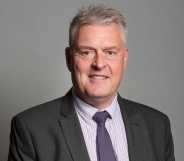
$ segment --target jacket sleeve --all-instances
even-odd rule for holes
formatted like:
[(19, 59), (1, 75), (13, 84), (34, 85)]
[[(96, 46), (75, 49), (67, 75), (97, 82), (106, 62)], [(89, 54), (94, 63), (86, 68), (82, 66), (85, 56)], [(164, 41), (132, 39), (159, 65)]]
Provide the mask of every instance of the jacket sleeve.
[(175, 161), (174, 151), (174, 147), (172, 134), (171, 131), (170, 122), (167, 116), (166, 122), (165, 135), (165, 161)]
[(28, 130), (28, 129), (25, 124), (23, 120), (22, 122), (21, 119), (17, 117), (13, 118), (11, 124), (10, 142), (9, 148), (8, 161), (36, 161), (36, 156), (34, 151), (34, 147), (32, 141), (31, 136)]

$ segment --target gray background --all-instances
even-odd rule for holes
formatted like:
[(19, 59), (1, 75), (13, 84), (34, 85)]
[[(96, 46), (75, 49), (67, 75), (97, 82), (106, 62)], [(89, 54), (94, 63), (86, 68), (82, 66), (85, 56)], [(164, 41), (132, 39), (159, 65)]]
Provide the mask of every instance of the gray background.
[(17, 113), (30, 107), (53, 99), (65, 94), (71, 85), (70, 76), (65, 66), (64, 49), (67, 45), (68, 35), (68, 27), (71, 19), (81, 5), (98, 2), (106, 3), (123, 10), (128, 18), (128, 23), (129, 37), (128, 41), (129, 51), (129, 62), (125, 77), (123, 84), (120, 88), (120, 92), (122, 96), (154, 107), (164, 112), (170, 117), (174, 139), (176, 159), (178, 161), (183, 161), (182, 155), (184, 147), (184, 117), (183, 119), (184, 111), (183, 105), (184, 93), (184, 71), (183, 73), (184, 49), (184, 0), (116, 0), (112, 1), (69, 0), (64, 1), (60, 0), (1, 0), (0, 3), (0, 160), (6, 160), (8, 151), (10, 124), (11, 118)]

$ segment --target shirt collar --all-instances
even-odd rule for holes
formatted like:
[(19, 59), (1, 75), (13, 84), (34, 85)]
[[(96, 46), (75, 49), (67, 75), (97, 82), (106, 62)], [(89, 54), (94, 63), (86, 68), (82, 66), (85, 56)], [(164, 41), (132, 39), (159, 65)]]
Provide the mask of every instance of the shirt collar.
[(96, 112), (103, 111), (107, 111), (110, 115), (112, 119), (113, 119), (113, 118), (115, 114), (115, 112), (117, 109), (118, 102), (117, 101), (117, 94), (114, 98), (111, 104), (106, 108), (102, 110), (100, 110), (91, 105), (90, 105), (82, 100), (73, 92), (74, 101), (76, 105), (76, 107), (82, 115), (88, 118), (92, 119), (92, 118)]

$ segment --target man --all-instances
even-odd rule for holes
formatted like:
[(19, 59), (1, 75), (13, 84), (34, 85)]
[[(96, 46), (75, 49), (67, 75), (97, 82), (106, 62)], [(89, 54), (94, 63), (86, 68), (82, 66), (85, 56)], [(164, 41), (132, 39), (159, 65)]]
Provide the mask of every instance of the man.
[(124, 16), (117, 10), (103, 6), (90, 6), (86, 8), (82, 8), (79, 12), (73, 19), (70, 26), (69, 45), (66, 49), (66, 59), (68, 68), (71, 74), (73, 85), (72, 89), (63, 97), (57, 99), (27, 110), (17, 115), (12, 121), (9, 155), (8, 161), (174, 161), (174, 151), (169, 119), (165, 114), (144, 105), (140, 104), (121, 98), (117, 92), (122, 77), (127, 64), (128, 54), (128, 50), (126, 44), (126, 24)]

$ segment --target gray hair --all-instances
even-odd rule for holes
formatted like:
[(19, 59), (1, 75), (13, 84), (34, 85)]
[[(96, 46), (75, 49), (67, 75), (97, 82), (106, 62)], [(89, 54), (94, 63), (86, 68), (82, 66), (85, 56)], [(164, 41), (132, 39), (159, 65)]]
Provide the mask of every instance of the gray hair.
[(81, 8), (73, 19), (70, 24), (69, 35), (69, 44), (71, 47), (74, 46), (75, 42), (75, 39), (77, 35), (77, 33), (80, 27), (84, 25), (100, 24), (104, 25), (108, 25), (112, 23), (115, 23), (119, 25), (122, 29), (123, 41), (125, 42), (123, 42), (126, 46), (127, 38), (127, 27), (126, 18), (117, 10), (113, 8), (108, 7), (103, 5), (99, 5), (95, 6), (94, 5), (90, 5), (90, 6)]

